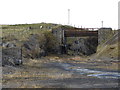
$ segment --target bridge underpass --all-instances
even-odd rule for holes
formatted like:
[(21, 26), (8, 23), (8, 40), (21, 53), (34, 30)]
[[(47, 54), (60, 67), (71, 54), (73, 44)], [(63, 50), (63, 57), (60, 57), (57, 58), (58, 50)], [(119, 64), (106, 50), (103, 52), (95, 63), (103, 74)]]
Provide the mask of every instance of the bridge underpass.
[(81, 38), (86, 37), (91, 37), (89, 38), (93, 37), (98, 38), (98, 30), (94, 31), (92, 27), (92, 31), (91, 31), (88, 29), (81, 28), (83, 29), (79, 28), (74, 28), (72, 29), (64, 29), (54, 30), (52, 31), (53, 33), (57, 38), (60, 44), (61, 52), (62, 54), (66, 54), (67, 52), (67, 48), (68, 50), (67, 45), (68, 47), (67, 42), (67, 38), (72, 37), (77, 37)]
[(77, 31), (71, 30), (65, 30), (64, 33), (64, 37), (81, 37), (92, 36), (96, 36), (97, 38), (98, 35), (98, 31), (83, 31), (75, 30)]

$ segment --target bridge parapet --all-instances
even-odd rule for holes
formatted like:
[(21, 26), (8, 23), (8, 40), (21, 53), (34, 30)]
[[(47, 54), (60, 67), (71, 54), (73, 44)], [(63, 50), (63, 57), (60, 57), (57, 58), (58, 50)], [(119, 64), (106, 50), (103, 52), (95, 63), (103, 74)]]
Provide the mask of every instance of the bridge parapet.
[(66, 30), (65, 29), (64, 35), (65, 33), (65, 37), (82, 37), (93, 36), (97, 36), (98, 38), (98, 31), (76, 31), (70, 30), (72, 31)]

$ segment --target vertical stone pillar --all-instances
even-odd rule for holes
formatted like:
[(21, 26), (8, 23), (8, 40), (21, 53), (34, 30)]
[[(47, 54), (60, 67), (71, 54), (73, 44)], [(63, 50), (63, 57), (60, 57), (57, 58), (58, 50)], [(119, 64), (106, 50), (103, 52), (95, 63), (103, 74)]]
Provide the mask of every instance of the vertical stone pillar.
[(61, 27), (59, 27), (57, 28), (52, 29), (52, 32), (53, 34), (56, 38), (59, 44), (59, 53), (61, 54), (62, 53), (62, 49), (63, 39), (63, 34), (62, 36), (63, 32)]
[(104, 43), (110, 38), (114, 35), (113, 34), (112, 28), (100, 28), (98, 31), (98, 44), (100, 44)]

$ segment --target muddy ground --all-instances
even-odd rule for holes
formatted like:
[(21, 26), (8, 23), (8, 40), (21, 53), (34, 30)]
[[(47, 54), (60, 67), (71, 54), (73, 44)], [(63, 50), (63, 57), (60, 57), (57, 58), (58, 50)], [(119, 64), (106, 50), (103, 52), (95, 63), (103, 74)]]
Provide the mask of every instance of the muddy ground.
[(3, 84), (3, 88), (118, 88), (119, 86), (119, 84), (118, 79), (120, 78), (120, 74), (118, 72), (118, 64), (120, 64), (117, 60), (97, 60), (90, 58), (75, 56), (54, 56), (52, 55), (48, 57), (44, 57), (40, 59), (33, 59), (27, 60), (29, 59), (24, 59), (23, 65), (14, 67), (12, 66), (4, 66), (3, 69), (3, 78), (2, 82)]

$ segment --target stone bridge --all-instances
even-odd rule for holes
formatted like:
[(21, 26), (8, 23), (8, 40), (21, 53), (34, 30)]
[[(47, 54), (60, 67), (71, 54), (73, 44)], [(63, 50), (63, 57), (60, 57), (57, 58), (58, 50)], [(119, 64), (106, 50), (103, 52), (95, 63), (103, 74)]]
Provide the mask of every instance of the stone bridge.
[(83, 37), (90, 36), (94, 36), (98, 37), (98, 31), (88, 31), (84, 30), (86, 31), (74, 30), (64, 30), (64, 37)]
[[(87, 36), (91, 37), (95, 36), (93, 37), (98, 37), (98, 30), (94, 31), (93, 32), (94, 28), (93, 27), (91, 32), (89, 29), (89, 28), (71, 28), (73, 29), (69, 28), (70, 29), (66, 28), (68, 29), (63, 28), (60, 28), (52, 30), (52, 32), (56, 37), (59, 41), (61, 45), (62, 44), (65, 44), (66, 42), (66, 38), (69, 37), (89, 37)], [(90, 28), (90, 29), (91, 29), (92, 28)], [(95, 29), (96, 29), (96, 28), (95, 27)]]
[[(52, 32), (57, 39), (60, 45), (60, 47), (63, 49), (59, 49), (65, 52), (65, 54), (67, 50), (65, 49), (69, 48), (67, 46), (68, 38), (71, 39), (76, 37), (77, 38), (81, 38), (85, 40), (86, 41), (84, 38), (84, 37), (87, 38), (91, 39), (90, 42), (89, 41), (89, 46), (92, 44), (94, 44), (93, 46), (91, 47), (97, 47), (98, 44), (102, 44), (103, 42), (109, 38), (109, 36), (113, 34), (112, 28), (72, 28), (58, 27), (60, 28), (53, 29)], [(81, 43), (77, 44), (80, 46), (82, 43), (81, 41), (77, 41)], [(82, 49), (84, 45), (85, 46), (84, 43), (81, 47)], [(93, 38), (95, 39), (92, 40), (92, 38)], [(95, 45), (95, 42), (97, 44)], [(73, 45), (74, 47), (76, 46), (74, 45)], [(88, 46), (88, 43), (87, 44)]]
[(60, 28), (62, 27), (52, 30), (52, 32), (55, 36), (59, 42), (61, 49), (59, 49), (63, 51), (63, 53), (67, 53), (67, 38), (72, 37), (82, 37), (80, 38), (85, 37), (93, 37), (98, 38), (98, 30), (94, 31), (93, 32), (93, 27), (91, 32), (87, 27), (87, 29), (83, 28)]

